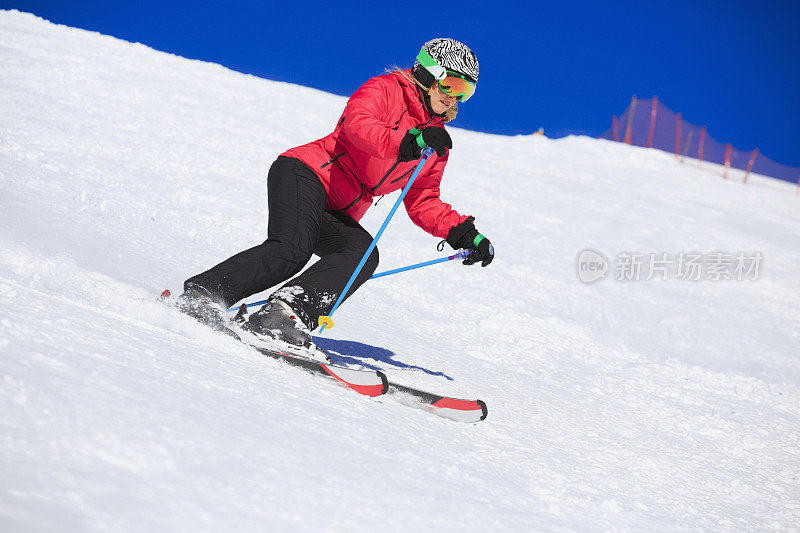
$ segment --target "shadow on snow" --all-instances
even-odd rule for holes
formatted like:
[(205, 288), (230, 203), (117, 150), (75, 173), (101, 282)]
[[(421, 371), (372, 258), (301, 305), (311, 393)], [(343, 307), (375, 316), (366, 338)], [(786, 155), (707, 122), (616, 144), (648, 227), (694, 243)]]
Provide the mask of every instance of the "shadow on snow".
[(430, 375), (443, 377), (453, 382), (451, 377), (441, 372), (433, 371), (419, 366), (411, 365), (393, 359), (395, 353), (390, 350), (355, 341), (333, 339), (322, 337), (313, 337), (314, 343), (331, 354), (332, 364), (357, 364), (373, 370), (384, 370), (384, 368), (367, 363), (364, 359), (371, 359), (380, 363), (407, 370), (420, 371)]

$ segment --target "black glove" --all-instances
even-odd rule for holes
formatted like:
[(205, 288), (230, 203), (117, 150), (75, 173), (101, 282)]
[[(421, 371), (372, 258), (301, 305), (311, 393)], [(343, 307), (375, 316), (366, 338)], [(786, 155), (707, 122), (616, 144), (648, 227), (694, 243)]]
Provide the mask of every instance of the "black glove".
[(452, 141), (449, 135), (445, 129), (441, 127), (429, 127), (422, 130), (415, 128), (410, 129), (401, 142), (399, 150), (399, 160), (404, 162), (420, 158), (422, 150), (425, 146), (429, 146), (434, 149), (439, 157), (446, 155), (446, 149), (452, 149)]
[(453, 249), (463, 248), (471, 251), (471, 253), (462, 263), (466, 265), (470, 265), (480, 262), (483, 268), (491, 263), (494, 257), (494, 249), (489, 239), (484, 236), (477, 231), (474, 226), (474, 216), (469, 218), (451, 229), (446, 240)]

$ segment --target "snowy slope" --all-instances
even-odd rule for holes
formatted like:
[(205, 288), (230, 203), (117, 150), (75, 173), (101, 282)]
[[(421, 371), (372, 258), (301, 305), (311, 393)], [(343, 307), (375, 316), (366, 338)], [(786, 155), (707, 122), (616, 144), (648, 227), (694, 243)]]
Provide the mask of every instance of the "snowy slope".
[[(720, 179), (718, 169), (679, 163), (666, 153), (586, 138), (503, 137), (451, 129), (455, 147), (443, 186), (443, 198), (473, 216), (498, 250), (495, 262), (485, 269), (449, 263), (370, 282), (338, 312), (326, 345), (345, 355), (340, 361), (380, 368), (397, 381), (456, 396), (482, 398), (489, 406), (489, 419), (476, 425), (453, 423), (387, 400), (369, 400), (248, 350), (153, 302), (158, 292), (264, 238), (266, 227), (265, 174), (279, 152), (329, 133), (346, 100), (317, 90), (255, 78), (86, 31), (57, 26), (24, 13), (4, 11), (0, 14), (0, 531), (166, 531), (373, 530), (479, 531), (635, 529), (786, 530), (800, 525), (800, 202), (791, 186), (755, 177), (750, 185)], [(589, 247), (611, 259), (621, 253), (760, 252), (764, 258), (757, 281), (615, 281), (582, 284), (576, 276), (576, 256)], [(381, 270), (437, 257), (436, 242), (399, 213), (381, 240)], [(373, 208), (361, 222), (375, 232), (395, 199), (392, 195)]]

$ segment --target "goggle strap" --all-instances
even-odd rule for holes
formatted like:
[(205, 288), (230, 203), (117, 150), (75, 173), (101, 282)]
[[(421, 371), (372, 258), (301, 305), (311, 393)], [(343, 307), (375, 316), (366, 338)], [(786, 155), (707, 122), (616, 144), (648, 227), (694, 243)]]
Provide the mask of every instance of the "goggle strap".
[(445, 78), (447, 74), (445, 68), (438, 64), (430, 55), (423, 46), (418, 54), (417, 59), (423, 67), (424, 67), (438, 80)]

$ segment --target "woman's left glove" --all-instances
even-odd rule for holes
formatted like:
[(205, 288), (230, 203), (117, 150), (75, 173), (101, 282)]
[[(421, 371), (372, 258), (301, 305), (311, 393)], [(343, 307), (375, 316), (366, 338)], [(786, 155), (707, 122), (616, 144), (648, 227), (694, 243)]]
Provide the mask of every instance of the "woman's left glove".
[(461, 248), (471, 250), (471, 254), (462, 263), (469, 266), (480, 261), (483, 268), (491, 263), (494, 257), (494, 249), (489, 239), (477, 231), (474, 226), (474, 216), (469, 218), (451, 229), (446, 240), (454, 250)]
[(414, 128), (410, 129), (401, 142), (399, 150), (399, 160), (405, 162), (420, 158), (422, 149), (427, 145), (434, 149), (439, 157), (446, 155), (446, 149), (452, 149), (452, 141), (447, 131), (441, 127), (432, 126), (421, 130)]

